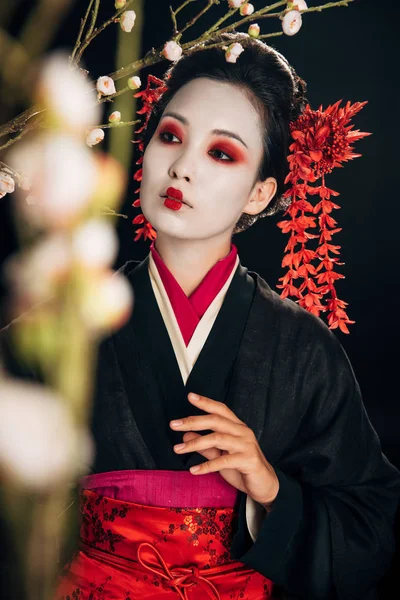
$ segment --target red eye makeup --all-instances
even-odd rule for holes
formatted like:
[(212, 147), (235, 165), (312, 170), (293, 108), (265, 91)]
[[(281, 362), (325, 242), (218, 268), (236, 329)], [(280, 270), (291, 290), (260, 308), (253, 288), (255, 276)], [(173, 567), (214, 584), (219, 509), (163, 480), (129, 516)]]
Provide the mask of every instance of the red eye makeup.
[[(180, 126), (174, 122), (169, 121), (165, 123), (163, 122), (160, 126), (158, 134), (160, 136), (167, 133), (177, 137), (181, 140), (182, 140), (183, 136), (183, 132)], [(172, 143), (170, 142), (163, 138), (159, 138), (165, 143)]]
[(215, 161), (216, 160), (220, 162), (225, 162), (229, 163), (234, 162), (246, 162), (247, 158), (245, 151), (241, 150), (238, 146), (225, 140), (219, 140), (214, 142), (210, 151), (216, 151), (224, 153), (228, 156), (230, 160), (223, 158), (223, 159), (215, 157)]

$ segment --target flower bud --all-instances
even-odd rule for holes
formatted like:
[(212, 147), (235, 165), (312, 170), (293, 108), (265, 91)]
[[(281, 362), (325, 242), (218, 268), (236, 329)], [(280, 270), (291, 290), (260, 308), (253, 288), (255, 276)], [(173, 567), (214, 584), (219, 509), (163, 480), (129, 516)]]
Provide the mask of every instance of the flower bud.
[(127, 0), (115, 0), (115, 8), (118, 10), (124, 8), (124, 7), (126, 4)]
[(86, 140), (87, 145), (91, 147), (94, 145), (98, 144), (100, 142), (104, 139), (104, 132), (105, 131), (100, 128), (97, 128), (90, 130), (87, 135)]
[(108, 119), (110, 123), (119, 123), (121, 120), (121, 112), (119, 111), (115, 111), (110, 114)]
[(228, 0), (228, 4), (230, 8), (239, 8), (242, 4), (246, 2), (246, 0)]
[(121, 15), (120, 19), (120, 23), (121, 29), (125, 32), (129, 32), (133, 29), (136, 17), (136, 15), (135, 11), (131, 10), (127, 11), (126, 11)]
[(258, 24), (256, 23), (254, 23), (250, 25), (248, 29), (248, 33), (251, 37), (256, 38), (259, 36), (260, 32), (260, 28)]
[(13, 193), (15, 189), (15, 182), (13, 178), (7, 173), (3, 171), (0, 171), (0, 193), (5, 194), (9, 193)]
[(164, 44), (163, 52), (162, 52), (166, 59), (174, 62), (180, 59), (180, 58), (182, 54), (182, 49), (180, 45), (174, 41), (169, 41)]
[(240, 10), (240, 14), (243, 16), (247, 16), (251, 15), (254, 11), (254, 6), (250, 3), (246, 2), (245, 4), (241, 5)]
[(302, 25), (302, 20), (301, 13), (296, 10), (291, 10), (285, 14), (282, 20), (282, 28), (284, 33), (289, 36), (295, 35), (300, 29)]
[(140, 77), (136, 76), (133, 76), (128, 79), (127, 84), (130, 89), (135, 90), (141, 87), (141, 81)]
[(236, 42), (228, 46), (228, 48), (225, 53), (225, 57), (226, 61), (232, 63), (236, 63), (238, 56), (242, 53), (244, 49), (242, 45), (240, 43)]
[(114, 81), (111, 77), (106, 76), (102, 76), (97, 79), (96, 86), (97, 91), (101, 94), (106, 96), (109, 95), (116, 93), (116, 91)]

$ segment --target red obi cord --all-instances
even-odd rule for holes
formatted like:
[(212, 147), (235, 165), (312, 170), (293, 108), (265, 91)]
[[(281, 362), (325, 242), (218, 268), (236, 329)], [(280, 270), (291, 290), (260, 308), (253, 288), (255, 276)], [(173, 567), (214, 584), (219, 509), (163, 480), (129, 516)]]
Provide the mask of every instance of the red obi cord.
[(168, 508), (151, 506), (113, 499), (83, 488), (80, 494), (81, 523), (80, 534), (80, 547), (60, 573), (55, 600), (65, 600), (75, 598), (82, 600), (201, 600), (230, 600), (237, 597), (243, 600), (266, 600), (272, 598), (273, 582), (242, 563), (231, 559), (229, 550), (237, 524), (237, 511), (233, 508)]

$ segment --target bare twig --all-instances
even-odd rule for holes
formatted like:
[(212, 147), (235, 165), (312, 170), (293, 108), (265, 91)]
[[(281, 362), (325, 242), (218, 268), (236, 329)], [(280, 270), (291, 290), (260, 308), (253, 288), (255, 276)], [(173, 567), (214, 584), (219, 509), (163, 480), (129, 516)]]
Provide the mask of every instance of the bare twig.
[[(88, 35), (85, 36), (85, 39), (76, 55), (76, 57), (73, 61), (75, 65), (78, 65), (87, 46), (103, 31), (111, 24), (116, 22), (116, 21), (120, 16), (133, 2), (133, 0), (128, 0), (124, 8), (117, 10), (115, 14), (111, 18), (106, 21), (99, 27), (92, 30), (89, 29)], [(95, 21), (95, 17), (94, 19), (92, 15), (92, 23), (96, 22)], [(97, 4), (98, 0), (96, 0)], [(96, 17), (97, 19), (97, 12)]]
[(74, 59), (77, 51), (81, 44), (81, 40), (83, 32), (85, 26), (94, 0), (90, 0), (89, 3), (87, 10), (84, 17), (81, 19), (81, 23), (76, 42), (72, 53), (70, 57), (72, 63)]

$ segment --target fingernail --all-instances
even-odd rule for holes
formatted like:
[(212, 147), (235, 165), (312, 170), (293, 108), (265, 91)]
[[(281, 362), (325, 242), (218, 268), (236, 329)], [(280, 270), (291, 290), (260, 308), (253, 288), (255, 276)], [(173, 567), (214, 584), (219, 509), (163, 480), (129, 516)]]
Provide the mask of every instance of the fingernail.
[(177, 452), (178, 451), (184, 448), (185, 446), (184, 442), (183, 444), (179, 444), (174, 446), (174, 448)]
[(183, 421), (181, 420), (173, 420), (175, 421), (171, 421), (170, 425), (173, 427), (175, 427), (179, 426), (183, 424)]
[(196, 401), (197, 400), (199, 400), (199, 395), (194, 393), (190, 393), (191, 398)]
[(200, 466), (195, 466), (190, 468), (190, 472), (195, 473), (193, 472), (197, 472), (200, 468)]

